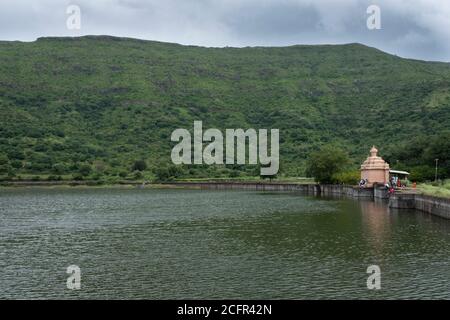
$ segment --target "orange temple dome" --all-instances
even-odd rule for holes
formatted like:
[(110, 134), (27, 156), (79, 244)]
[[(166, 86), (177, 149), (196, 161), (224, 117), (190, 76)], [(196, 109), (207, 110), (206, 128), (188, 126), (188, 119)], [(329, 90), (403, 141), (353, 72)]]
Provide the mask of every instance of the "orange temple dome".
[(389, 164), (381, 158), (382, 157), (377, 156), (378, 150), (374, 145), (370, 151), (370, 155), (364, 162), (361, 166), (361, 179), (368, 180), (368, 186), (371, 186), (376, 183), (385, 185), (389, 180)]

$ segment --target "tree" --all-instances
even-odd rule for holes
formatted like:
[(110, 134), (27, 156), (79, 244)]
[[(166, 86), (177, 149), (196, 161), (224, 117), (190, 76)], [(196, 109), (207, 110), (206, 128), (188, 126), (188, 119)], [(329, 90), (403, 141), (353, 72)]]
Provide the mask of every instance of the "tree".
[(154, 170), (154, 173), (156, 177), (156, 181), (160, 182), (164, 182), (169, 180), (170, 179), (170, 175), (169, 171), (167, 167), (159, 167)]
[(132, 167), (132, 171), (143, 171), (147, 169), (147, 165), (145, 161), (146, 160), (136, 160), (133, 165)]
[(307, 161), (307, 175), (314, 177), (316, 181), (323, 184), (327, 184), (336, 182), (334, 176), (343, 171), (349, 162), (349, 157), (344, 151), (337, 147), (330, 145), (326, 145), (328, 146), (323, 146), (319, 151), (312, 152)]
[(0, 154), (0, 175), (4, 175), (9, 174), (12, 172), (12, 168), (10, 164), (9, 165), (9, 160), (7, 156), (4, 154)]
[(96, 160), (93, 162), (93, 166), (96, 172), (99, 173), (103, 173), (106, 169), (106, 165), (104, 161), (100, 160)]
[(238, 170), (232, 170), (229, 175), (231, 178), (235, 178), (240, 176), (241, 172)]
[(425, 165), (420, 165), (422, 166), (417, 166), (411, 167), (410, 171), (411, 175), (409, 176), (409, 180), (418, 182), (433, 181), (435, 177), (435, 170), (436, 169), (431, 166)]
[(18, 148), (13, 148), (8, 151), (8, 157), (11, 159), (23, 160), (25, 159), (25, 155), (24, 155), (23, 151)]
[(143, 178), (143, 175), (141, 171), (135, 171), (133, 175), (133, 178), (136, 180), (138, 180)]
[(22, 168), (22, 161), (18, 160), (12, 160), (11, 162), (11, 166), (15, 169), (19, 169)]
[(396, 169), (411, 171), (410, 180), (413, 181), (421, 182), (429, 180), (434, 180), (435, 176), (435, 171), (436, 159), (439, 159), (438, 164), (438, 178), (443, 179), (450, 177), (450, 131), (445, 131), (437, 135), (425, 137), (420, 136), (412, 139), (406, 143), (400, 144), (393, 148), (391, 154), (388, 158), (388, 161), (395, 164)]
[(169, 165), (171, 166), (160, 166), (154, 170), (154, 173), (156, 177), (156, 180), (161, 182), (175, 180), (173, 179), (178, 178), (183, 174), (183, 170), (181, 167), (173, 165)]
[(88, 176), (92, 171), (92, 170), (91, 166), (87, 164), (82, 164), (84, 165), (81, 165), (79, 169), (79, 173), (83, 176)]
[(119, 177), (123, 178), (127, 177), (128, 173), (127, 172), (122, 170), (123, 171), (120, 171), (118, 175), (119, 175)]
[(3, 154), (0, 154), (0, 165), (7, 165), (9, 163), (9, 159), (7, 155)]
[(64, 163), (57, 163), (52, 166), (52, 172), (56, 174), (64, 174), (67, 170), (67, 168)]

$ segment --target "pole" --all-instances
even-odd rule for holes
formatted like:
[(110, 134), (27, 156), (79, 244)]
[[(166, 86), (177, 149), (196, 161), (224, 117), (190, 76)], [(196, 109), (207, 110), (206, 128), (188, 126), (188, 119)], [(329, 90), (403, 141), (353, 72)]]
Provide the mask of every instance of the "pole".
[(436, 170), (434, 174), (434, 181), (437, 182), (437, 165), (439, 161), (439, 159), (435, 159), (436, 161)]

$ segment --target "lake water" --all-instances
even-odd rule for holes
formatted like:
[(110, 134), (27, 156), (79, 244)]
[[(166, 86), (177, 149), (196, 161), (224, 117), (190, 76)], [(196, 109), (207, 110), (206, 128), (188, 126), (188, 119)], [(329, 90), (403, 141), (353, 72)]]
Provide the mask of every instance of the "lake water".
[[(166, 190), (144, 189), (60, 189), (0, 189), (0, 298), (43, 298), (168, 299), (172, 298), (321, 299), (450, 298), (450, 221), (413, 211), (391, 211), (383, 203), (309, 197), (298, 194), (238, 191)], [(368, 265), (378, 265), (381, 269), (381, 290), (368, 290), (366, 285)], [(78, 265), (81, 269), (81, 290), (69, 290), (66, 286), (68, 265)]]

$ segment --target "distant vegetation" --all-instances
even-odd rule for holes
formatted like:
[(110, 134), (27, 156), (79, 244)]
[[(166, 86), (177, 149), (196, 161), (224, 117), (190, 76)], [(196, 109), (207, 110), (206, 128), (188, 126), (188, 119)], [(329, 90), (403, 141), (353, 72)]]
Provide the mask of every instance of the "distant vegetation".
[[(450, 177), (450, 136), (449, 131), (445, 131), (437, 135), (419, 135), (413, 136), (408, 140), (393, 147), (387, 155), (386, 159), (397, 169), (409, 171), (411, 173), (410, 180), (419, 182), (428, 181), (433, 181), (435, 178), (435, 160), (438, 159), (438, 179), (442, 180)], [(447, 106), (447, 112), (450, 113), (450, 106)]]
[(281, 177), (305, 176), (307, 167), (307, 158), (323, 146), (331, 144), (348, 155), (347, 169), (325, 179), (353, 180), (359, 165), (366, 157), (371, 146), (376, 144), (381, 154), (394, 168), (410, 170), (415, 181), (434, 180), (434, 158), (439, 158), (439, 175), (441, 179), (450, 177), (450, 64), (402, 59), (359, 44), (331, 46), (297, 46), (273, 48), (208, 48), (108, 37), (83, 37), (79, 38), (44, 38), (32, 43), (0, 42), (0, 179), (66, 179), (108, 181), (135, 179), (165, 180), (187, 178), (228, 177), (239, 178), (259, 175), (259, 167), (246, 165), (174, 167), (170, 162), (171, 132), (177, 128), (192, 128), (193, 120), (202, 120), (205, 128), (279, 128), (280, 132)]

